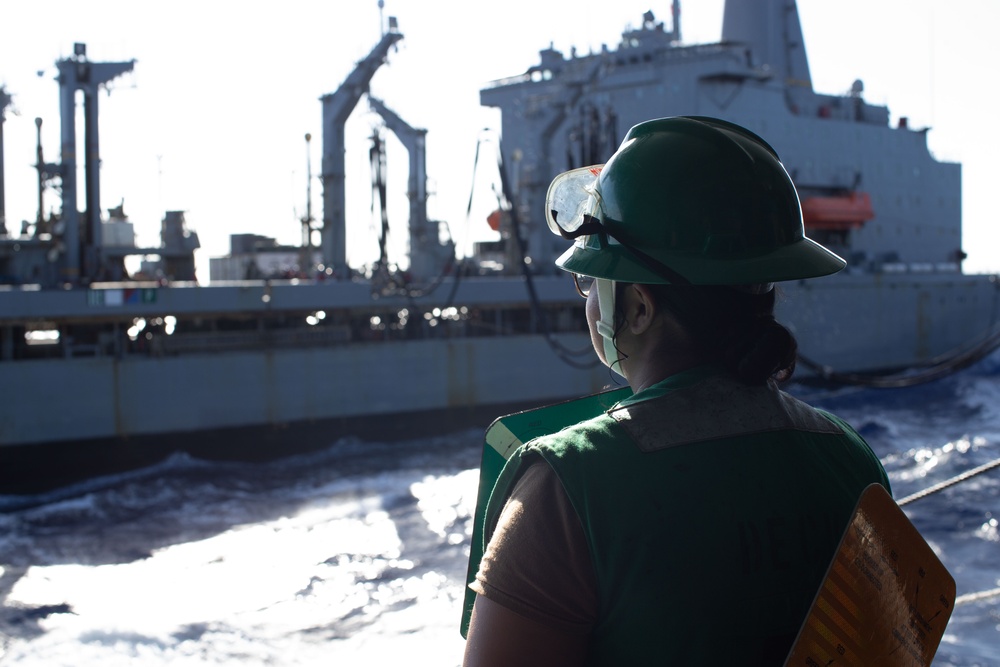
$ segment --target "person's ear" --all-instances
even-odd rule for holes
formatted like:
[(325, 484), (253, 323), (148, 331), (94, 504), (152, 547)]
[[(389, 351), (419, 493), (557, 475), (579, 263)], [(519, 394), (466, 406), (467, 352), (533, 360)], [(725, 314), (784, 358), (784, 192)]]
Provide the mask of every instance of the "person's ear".
[(649, 285), (635, 283), (628, 286), (626, 290), (625, 310), (628, 326), (631, 333), (638, 335), (646, 332), (652, 327), (658, 311), (654, 297)]

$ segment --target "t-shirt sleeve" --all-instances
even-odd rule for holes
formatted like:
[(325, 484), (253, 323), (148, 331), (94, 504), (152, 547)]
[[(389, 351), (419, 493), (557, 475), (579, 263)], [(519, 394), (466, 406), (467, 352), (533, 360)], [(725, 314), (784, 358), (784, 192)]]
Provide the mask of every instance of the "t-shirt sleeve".
[(503, 509), (495, 531), (485, 550), (476, 578), (470, 586), (475, 592), (524, 616), (565, 632), (588, 634), (594, 626), (597, 616), (597, 597), (595, 576), (582, 524), (571, 504), (557, 475), (546, 462), (539, 460), (529, 465), (516, 483)]

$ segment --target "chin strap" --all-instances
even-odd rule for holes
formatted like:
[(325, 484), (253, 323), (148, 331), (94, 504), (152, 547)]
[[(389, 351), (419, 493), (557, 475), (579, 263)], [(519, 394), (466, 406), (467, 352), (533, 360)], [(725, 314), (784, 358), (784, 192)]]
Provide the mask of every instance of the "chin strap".
[(615, 314), (615, 302), (616, 282), (611, 280), (595, 278), (600, 315), (600, 318), (596, 324), (596, 329), (603, 340), (606, 364), (613, 369), (617, 368), (617, 372), (621, 372), (621, 360), (614, 343), (615, 328), (614, 324)]

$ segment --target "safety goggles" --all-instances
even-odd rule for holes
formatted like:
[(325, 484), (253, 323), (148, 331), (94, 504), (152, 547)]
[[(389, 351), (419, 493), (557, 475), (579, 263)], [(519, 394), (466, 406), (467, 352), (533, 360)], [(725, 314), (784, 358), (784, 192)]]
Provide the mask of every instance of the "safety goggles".
[(596, 165), (572, 170), (559, 175), (551, 183), (546, 196), (546, 217), (549, 229), (555, 234), (569, 240), (573, 240), (584, 235), (606, 232), (596, 216), (600, 208), (600, 194), (595, 187), (599, 176), (604, 165)]
[[(691, 285), (689, 280), (665, 264), (629, 244), (624, 243), (613, 235), (598, 217), (602, 210), (600, 193), (595, 187), (604, 165), (595, 165), (565, 172), (556, 177), (550, 185), (546, 197), (546, 218), (549, 230), (567, 240), (576, 240), (584, 236), (596, 235), (604, 243), (620, 245), (648, 269), (673, 284)], [(578, 278), (574, 276), (579, 294), (586, 296)]]

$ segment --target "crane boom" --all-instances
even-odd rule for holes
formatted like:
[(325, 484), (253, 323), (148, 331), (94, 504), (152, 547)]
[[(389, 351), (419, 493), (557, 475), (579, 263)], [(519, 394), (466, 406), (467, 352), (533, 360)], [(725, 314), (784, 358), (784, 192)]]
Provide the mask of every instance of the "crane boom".
[(337, 90), (321, 97), (323, 112), (323, 151), (321, 167), (321, 178), (323, 186), (323, 216), (322, 243), (323, 259), (328, 268), (332, 268), (337, 276), (343, 278), (348, 275), (346, 258), (345, 181), (345, 123), (360, 99), (368, 90), (369, 83), (377, 70), (384, 62), (390, 48), (404, 36), (398, 31), (395, 20), (390, 18), (389, 29), (366, 57), (360, 61)]
[(413, 128), (379, 99), (369, 95), (369, 104), (372, 110), (379, 114), (387, 126), (397, 137), (407, 150), (409, 155), (408, 195), (409, 201), (409, 242), (410, 274), (416, 282), (427, 282), (442, 271), (454, 258), (454, 248), (451, 242), (444, 243), (439, 240), (438, 223), (428, 220), (427, 210), (426, 129)]
[(369, 96), (369, 106), (385, 120), (387, 127), (396, 135), (409, 153), (409, 170), (407, 194), (409, 199), (409, 230), (411, 242), (411, 254), (418, 250), (418, 239), (426, 238), (429, 233), (426, 206), (427, 197), (426, 176), (426, 129), (415, 129), (405, 122), (379, 99)]

